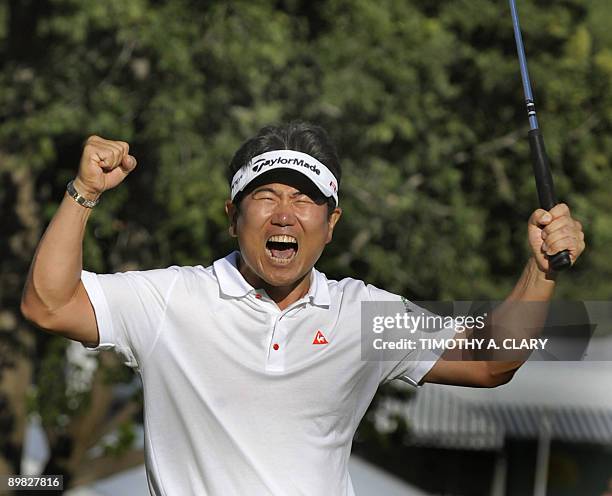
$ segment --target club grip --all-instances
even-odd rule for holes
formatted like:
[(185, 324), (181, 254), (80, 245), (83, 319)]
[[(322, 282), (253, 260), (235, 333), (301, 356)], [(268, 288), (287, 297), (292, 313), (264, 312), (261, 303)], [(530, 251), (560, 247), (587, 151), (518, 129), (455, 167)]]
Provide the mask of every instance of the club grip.
[[(528, 134), (532, 159), (533, 169), (540, 206), (547, 211), (553, 208), (557, 203), (554, 190), (554, 185), (550, 168), (548, 157), (545, 149), (544, 142), (540, 129), (531, 129)], [(564, 250), (548, 257), (549, 262), (554, 270), (559, 271), (563, 270), (571, 266), (571, 261), (568, 250)]]

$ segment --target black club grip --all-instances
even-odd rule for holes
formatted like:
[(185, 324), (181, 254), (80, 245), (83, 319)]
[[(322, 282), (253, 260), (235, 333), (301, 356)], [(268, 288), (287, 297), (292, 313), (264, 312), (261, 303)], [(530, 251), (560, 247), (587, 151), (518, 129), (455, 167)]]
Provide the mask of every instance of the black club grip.
[[(533, 168), (540, 206), (547, 211), (553, 208), (557, 203), (554, 190), (554, 185), (547, 154), (545, 149), (543, 137), (539, 129), (531, 129), (528, 134), (531, 152)], [(554, 270), (559, 271), (563, 270), (571, 266), (571, 261), (568, 250), (564, 250), (548, 257), (549, 262)]]

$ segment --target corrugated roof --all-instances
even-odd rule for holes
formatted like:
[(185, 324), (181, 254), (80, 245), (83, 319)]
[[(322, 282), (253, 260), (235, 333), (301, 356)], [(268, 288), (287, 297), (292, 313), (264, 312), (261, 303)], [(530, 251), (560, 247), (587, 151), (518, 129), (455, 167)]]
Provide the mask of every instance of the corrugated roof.
[(393, 428), (393, 418), (399, 416), (405, 420), (411, 433), (410, 444), (450, 448), (489, 450), (497, 450), (503, 447), (505, 439), (536, 439), (543, 429), (547, 429), (552, 439), (571, 442), (590, 443), (612, 445), (612, 410), (560, 405), (555, 407), (529, 404), (517, 404), (477, 402), (458, 397), (447, 390), (433, 385), (429, 385), (417, 391), (411, 400), (388, 398), (381, 402), (377, 417), (379, 427), (389, 430)]
[(559, 406), (555, 408), (530, 405), (514, 405), (474, 404), (471, 408), (480, 413), (486, 415), (504, 428), (506, 437), (529, 439), (536, 438), (543, 427), (544, 419), (548, 421), (550, 432), (552, 439), (564, 441), (612, 445), (612, 411), (600, 410), (592, 408), (587, 408)]
[(471, 409), (468, 403), (441, 389), (425, 387), (418, 391), (413, 399), (405, 401), (395, 398), (387, 398), (381, 402), (377, 417), (377, 425), (384, 430), (389, 430), (393, 428), (393, 418), (399, 416), (405, 420), (411, 433), (410, 443), (416, 445), (467, 449), (490, 450), (500, 449), (504, 445), (503, 431), (494, 420), (485, 413), (480, 413)]

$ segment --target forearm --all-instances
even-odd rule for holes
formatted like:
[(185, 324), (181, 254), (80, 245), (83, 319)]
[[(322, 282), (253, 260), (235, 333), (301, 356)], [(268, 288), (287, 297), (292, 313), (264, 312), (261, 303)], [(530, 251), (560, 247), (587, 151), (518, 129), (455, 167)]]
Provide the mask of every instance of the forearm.
[(79, 285), (82, 267), (82, 246), (86, 226), (91, 210), (80, 205), (66, 193), (58, 209), (46, 230), (35, 252), (24, 290), (22, 301), (23, 312), (33, 316), (43, 314), (50, 314), (66, 305), (74, 295)]
[(549, 301), (552, 298), (556, 284), (556, 274), (546, 274), (539, 269), (535, 260), (532, 256), (527, 263), (521, 276), (510, 294), (505, 301), (530, 301), (534, 302), (538, 301), (543, 302)]
[[(548, 304), (554, 293), (556, 276), (544, 273), (538, 267), (534, 259), (530, 258), (521, 276), (509, 296), (492, 313), (487, 329), (490, 338), (495, 339), (498, 344), (507, 338), (518, 340), (535, 338), (541, 334), (548, 312)], [(514, 360), (503, 360), (499, 356), (487, 362), (491, 375), (499, 377), (501, 382), (508, 380), (512, 375), (528, 358), (531, 350), (526, 350), (520, 353), (512, 352)]]

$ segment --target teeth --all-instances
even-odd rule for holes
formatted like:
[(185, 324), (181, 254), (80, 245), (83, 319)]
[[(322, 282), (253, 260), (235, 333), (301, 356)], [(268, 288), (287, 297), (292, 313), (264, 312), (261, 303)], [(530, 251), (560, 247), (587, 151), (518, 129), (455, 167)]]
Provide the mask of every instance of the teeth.
[(295, 237), (287, 235), (272, 235), (267, 241), (274, 242), (297, 243), (297, 239)]
[(271, 252), (270, 250), (266, 250), (266, 251), (268, 255), (275, 263), (282, 264), (287, 264), (293, 260), (294, 259), (296, 255), (294, 254), (289, 258), (286, 259), (274, 257)]

